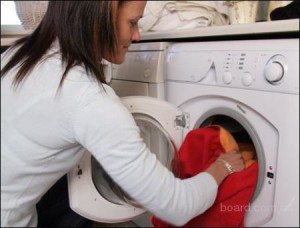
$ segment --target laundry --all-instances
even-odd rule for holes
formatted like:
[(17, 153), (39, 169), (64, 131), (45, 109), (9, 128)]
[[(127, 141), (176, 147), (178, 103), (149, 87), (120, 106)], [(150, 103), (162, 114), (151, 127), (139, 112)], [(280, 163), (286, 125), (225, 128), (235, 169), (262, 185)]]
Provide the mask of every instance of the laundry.
[(245, 168), (247, 168), (256, 161), (257, 158), (256, 157), (255, 149), (253, 145), (254, 144), (246, 143), (238, 143), (238, 147), (241, 153), (244, 160), (245, 166)]
[[(243, 151), (241, 151), (246, 167), (243, 171), (234, 173), (227, 177), (220, 185), (216, 199), (212, 207), (202, 214), (189, 221), (184, 227), (228, 227), (243, 227), (245, 213), (250, 209), (249, 205), (255, 190), (258, 176), (258, 163), (256, 159), (256, 155), (254, 149), (250, 144), (238, 143), (227, 130), (217, 125), (214, 125), (193, 130), (188, 133), (179, 151), (177, 156), (173, 162), (174, 173), (181, 179), (185, 179), (195, 175), (207, 169), (211, 163), (215, 161), (221, 153), (225, 153), (237, 148), (240, 146)], [(156, 217), (152, 217), (152, 222), (155, 227), (172, 227), (172, 225), (166, 223)]]
[(185, 29), (190, 29), (218, 25), (225, 25), (229, 24), (228, 11), (228, 7), (225, 3), (225, 1), (148, 1), (143, 17), (139, 22), (139, 26), (143, 32), (150, 31), (161, 31)]

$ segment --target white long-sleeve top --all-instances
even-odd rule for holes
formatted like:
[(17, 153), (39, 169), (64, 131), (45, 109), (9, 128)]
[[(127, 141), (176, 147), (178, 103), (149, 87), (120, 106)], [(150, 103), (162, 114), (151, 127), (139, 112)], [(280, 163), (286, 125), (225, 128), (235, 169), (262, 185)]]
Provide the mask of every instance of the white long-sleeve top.
[[(60, 80), (64, 70), (61, 63), (60, 55), (56, 54), (38, 64), (26, 79), (16, 89), (11, 85), (16, 72), (16, 68), (10, 71), (1, 81), (1, 226), (37, 226), (36, 204), (47, 190), (61, 177), (79, 162), (85, 150), (90, 152), (119, 186), (125, 190), (130, 196), (159, 218), (176, 225), (182, 225), (192, 218), (208, 209), (214, 202), (217, 191), (217, 183), (211, 175), (205, 172), (186, 180), (179, 180), (159, 162), (154, 154), (150, 152), (140, 136), (140, 132), (132, 116), (111, 88), (106, 85), (101, 86), (87, 75), (83, 67), (78, 66), (71, 69), (67, 76), (59, 93), (57, 91)], [(9, 57), (9, 53), (3, 53), (1, 57), (1, 70)]]

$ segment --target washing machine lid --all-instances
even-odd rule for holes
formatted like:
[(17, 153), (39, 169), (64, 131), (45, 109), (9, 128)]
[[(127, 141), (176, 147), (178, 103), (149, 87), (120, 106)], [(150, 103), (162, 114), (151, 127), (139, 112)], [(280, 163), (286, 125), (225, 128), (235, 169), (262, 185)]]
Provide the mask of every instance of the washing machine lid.
[[(97, 167), (101, 171), (101, 167), (96, 166), (94, 160), (90, 153), (86, 152), (81, 160), (75, 168), (68, 173), (68, 183), (70, 207), (79, 214), (94, 221), (109, 223), (115, 223), (128, 221), (145, 212), (145, 210), (133, 204), (119, 201), (118, 197), (110, 197), (112, 190), (110, 187), (111, 183), (107, 178), (105, 172), (93, 172), (93, 167)], [(175, 153), (181, 144), (183, 131), (179, 120), (183, 114), (178, 108), (163, 100), (155, 98), (140, 96), (122, 97), (121, 100), (123, 103), (133, 115), (138, 125), (138, 122), (153, 125), (156, 131), (162, 130), (160, 135), (155, 134), (157, 140), (159, 141), (162, 135), (166, 137), (168, 142), (175, 151)], [(101, 179), (101, 184), (96, 184), (95, 177), (97, 180)], [(162, 150), (160, 155), (168, 153), (168, 151)], [(104, 184), (103, 179), (107, 179)], [(157, 142), (156, 144), (160, 144), (161, 142)], [(141, 128), (141, 135), (143, 130)]]

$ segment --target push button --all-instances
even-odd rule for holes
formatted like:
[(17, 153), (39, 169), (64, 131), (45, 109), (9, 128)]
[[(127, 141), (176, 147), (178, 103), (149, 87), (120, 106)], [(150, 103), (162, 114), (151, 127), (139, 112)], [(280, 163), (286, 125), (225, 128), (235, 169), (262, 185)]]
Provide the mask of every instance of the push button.
[(267, 177), (273, 179), (274, 177), (274, 173), (268, 172), (267, 173)]
[(223, 82), (226, 84), (230, 84), (232, 81), (232, 76), (231, 72), (227, 71), (225, 72), (224, 73), (222, 77)]
[(242, 82), (244, 86), (250, 86), (252, 84), (253, 80), (253, 76), (248, 72), (244, 73), (242, 78)]

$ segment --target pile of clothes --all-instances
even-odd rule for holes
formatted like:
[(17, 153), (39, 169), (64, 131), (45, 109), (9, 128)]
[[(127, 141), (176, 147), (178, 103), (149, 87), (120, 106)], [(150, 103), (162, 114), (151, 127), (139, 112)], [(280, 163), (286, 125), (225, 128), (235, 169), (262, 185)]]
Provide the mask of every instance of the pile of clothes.
[(143, 17), (140, 21), (139, 26), (142, 32), (153, 31), (162, 31), (186, 29), (193, 29), (201, 27), (224, 25), (229, 24), (228, 11), (228, 4), (226, 4), (226, 1), (148, 1), (144, 13)]
[[(237, 142), (229, 131), (218, 125), (213, 125), (192, 130), (188, 133), (173, 162), (173, 170), (179, 178), (184, 179), (194, 176), (200, 172), (204, 171), (218, 158), (221, 153), (229, 153), (233, 150), (239, 150), (243, 158), (245, 166), (244, 170), (229, 175), (221, 184), (218, 189), (218, 193), (215, 201), (211, 208), (210, 208), (202, 214), (189, 221), (184, 227), (244, 227), (244, 218), (246, 213), (250, 208), (250, 203), (255, 191), (258, 178), (258, 163), (255, 148), (252, 143)], [(154, 227), (172, 227), (172, 225), (165, 222), (154, 216), (152, 220)]]

